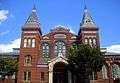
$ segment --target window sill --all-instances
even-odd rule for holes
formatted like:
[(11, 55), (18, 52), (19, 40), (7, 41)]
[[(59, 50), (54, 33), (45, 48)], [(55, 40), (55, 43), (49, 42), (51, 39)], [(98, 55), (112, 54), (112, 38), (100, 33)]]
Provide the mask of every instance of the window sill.
[(32, 66), (32, 64), (24, 64), (24, 66)]

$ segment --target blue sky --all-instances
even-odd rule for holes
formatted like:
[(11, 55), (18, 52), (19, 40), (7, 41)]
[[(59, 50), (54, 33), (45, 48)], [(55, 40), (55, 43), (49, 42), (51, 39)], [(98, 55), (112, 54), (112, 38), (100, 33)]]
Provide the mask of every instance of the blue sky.
[[(84, 1), (82, 0), (34, 0), (35, 6), (36, 4), (37, 12), (41, 25), (41, 29), (43, 33), (44, 34), (48, 32), (55, 26), (60, 24), (61, 25), (67, 26), (77, 34), (80, 27), (80, 25), (79, 27), (83, 15), (84, 3)], [(119, 39), (120, 31), (120, 8), (120, 0), (86, 0), (87, 6), (90, 13), (92, 17), (95, 22), (99, 27), (100, 31), (100, 39), (101, 47), (109, 47), (115, 45), (118, 47), (118, 51), (120, 48), (120, 37)], [(0, 48), (6, 45), (8, 45), (14, 42), (21, 37), (21, 28), (24, 24), (26, 20), (30, 14), (33, 6), (33, 0), (0, 0), (0, 42), (1, 47)]]

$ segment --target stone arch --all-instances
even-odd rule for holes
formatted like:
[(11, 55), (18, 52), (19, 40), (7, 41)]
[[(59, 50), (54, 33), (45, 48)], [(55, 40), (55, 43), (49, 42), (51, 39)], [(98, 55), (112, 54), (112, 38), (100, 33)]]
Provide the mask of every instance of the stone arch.
[(56, 63), (61, 62), (67, 64), (68, 64), (67, 59), (62, 57), (59, 57), (58, 55), (58, 57), (52, 60), (51, 61), (49, 64), (49, 71), (53, 71), (53, 68)]
[(63, 56), (59, 54), (58, 57), (54, 58), (56, 59), (51, 60), (51, 62), (49, 64), (49, 83), (53, 83), (53, 69), (55, 64), (60, 62), (66, 64), (67, 65), (68, 64), (67, 59), (63, 57)]

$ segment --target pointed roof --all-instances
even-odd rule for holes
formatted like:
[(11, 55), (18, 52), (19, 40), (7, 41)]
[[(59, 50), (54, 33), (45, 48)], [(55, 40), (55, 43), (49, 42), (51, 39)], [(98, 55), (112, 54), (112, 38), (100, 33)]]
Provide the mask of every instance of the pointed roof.
[(83, 17), (82, 20), (81, 24), (80, 25), (81, 27), (90, 28), (97, 28), (97, 27), (92, 18), (87, 8), (86, 4), (85, 4)]
[(40, 28), (40, 24), (37, 16), (36, 9), (36, 8), (34, 4), (32, 11), (32, 13), (31, 13), (23, 27), (24, 28)]

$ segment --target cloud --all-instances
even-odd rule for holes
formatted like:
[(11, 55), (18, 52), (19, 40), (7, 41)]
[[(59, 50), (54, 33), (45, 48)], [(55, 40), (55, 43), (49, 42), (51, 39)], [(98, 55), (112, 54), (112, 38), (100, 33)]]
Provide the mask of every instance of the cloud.
[(74, 32), (71, 28), (70, 31), (71, 33), (76, 34), (75, 31)]
[(112, 45), (107, 47), (107, 52), (109, 52), (120, 53), (120, 44), (115, 44), (117, 45)]
[(8, 29), (7, 31), (1, 32), (0, 31), (0, 36), (1, 36), (5, 35), (9, 33)]
[(70, 25), (67, 25), (67, 26), (70, 30), (71, 33), (76, 34), (75, 32)]
[(9, 11), (7, 10), (0, 10), (0, 23), (1, 23), (6, 20), (7, 20)]
[(0, 52), (12, 52), (13, 50), (13, 48), (20, 48), (20, 43), (21, 39), (19, 38), (17, 39), (16, 39), (7, 44), (0, 44)]

